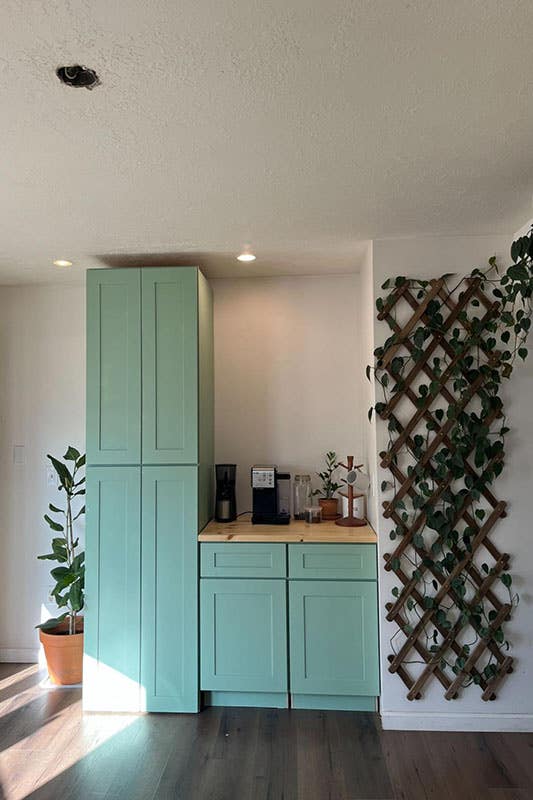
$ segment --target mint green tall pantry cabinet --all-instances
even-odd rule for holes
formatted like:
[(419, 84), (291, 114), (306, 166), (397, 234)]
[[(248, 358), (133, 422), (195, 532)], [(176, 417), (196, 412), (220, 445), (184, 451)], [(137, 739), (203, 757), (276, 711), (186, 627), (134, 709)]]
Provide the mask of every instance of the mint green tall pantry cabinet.
[(199, 705), (198, 668), (198, 533), (211, 518), (213, 499), (213, 341), (211, 292), (205, 278), (196, 267), (91, 270), (87, 274), (87, 470), (85, 655), (84, 664), (84, 707), (89, 710), (197, 712)]

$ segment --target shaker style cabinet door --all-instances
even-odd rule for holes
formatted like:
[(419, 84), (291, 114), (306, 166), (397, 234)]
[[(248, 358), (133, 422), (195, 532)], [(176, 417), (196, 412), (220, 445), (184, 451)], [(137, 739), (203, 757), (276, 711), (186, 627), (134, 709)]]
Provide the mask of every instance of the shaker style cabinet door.
[(86, 585), (83, 706), (88, 710), (119, 711), (140, 711), (140, 631), (141, 563), (140, 497), (141, 475), (140, 467), (89, 467), (87, 471), (86, 557)]
[(198, 464), (198, 271), (195, 267), (142, 269), (142, 346), (143, 368), (142, 425), (142, 464)]
[(142, 469), (142, 610), (141, 681), (145, 695), (145, 711), (195, 712), (199, 709), (198, 674), (198, 576), (197, 468), (188, 466), (170, 467), (147, 467)]
[(87, 464), (106, 465), (139, 464), (141, 452), (141, 347), (140, 270), (136, 269), (88, 270), (87, 278)]
[(373, 581), (359, 581), (295, 580), (289, 582), (289, 611), (291, 692), (295, 694), (377, 696), (379, 692), (378, 624), (377, 613), (377, 584)]
[(287, 692), (286, 584), (284, 580), (254, 579), (205, 578), (200, 580), (201, 616), (201, 689), (244, 692)]

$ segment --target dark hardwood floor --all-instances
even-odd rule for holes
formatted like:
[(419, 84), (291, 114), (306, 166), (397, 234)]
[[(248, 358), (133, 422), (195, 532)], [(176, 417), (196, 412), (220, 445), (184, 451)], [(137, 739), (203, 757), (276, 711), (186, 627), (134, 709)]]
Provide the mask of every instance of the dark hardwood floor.
[(80, 690), (46, 690), (38, 685), (43, 677), (34, 665), (0, 664), (0, 800), (270, 800), (533, 800), (533, 734), (419, 733), (381, 731), (378, 715), (363, 713), (270, 710), (262, 709), (209, 709), (198, 715), (81, 715)]

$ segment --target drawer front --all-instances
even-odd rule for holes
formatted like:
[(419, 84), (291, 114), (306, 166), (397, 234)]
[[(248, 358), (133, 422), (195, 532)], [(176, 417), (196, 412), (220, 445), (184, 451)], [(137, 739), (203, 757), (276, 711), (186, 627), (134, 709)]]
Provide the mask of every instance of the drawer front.
[(282, 578), (286, 577), (286, 544), (250, 543), (242, 544), (228, 542), (219, 544), (213, 543), (201, 543), (201, 577), (219, 577)]
[(289, 548), (289, 578), (296, 578), (350, 580), (357, 579), (377, 579), (376, 546), (372, 544), (290, 544)]

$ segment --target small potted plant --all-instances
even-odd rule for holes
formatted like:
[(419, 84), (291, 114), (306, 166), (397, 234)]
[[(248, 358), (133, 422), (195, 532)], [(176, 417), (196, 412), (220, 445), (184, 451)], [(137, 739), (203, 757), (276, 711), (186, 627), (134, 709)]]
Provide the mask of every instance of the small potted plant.
[(325, 520), (333, 520), (338, 518), (338, 500), (334, 495), (336, 491), (340, 488), (340, 484), (333, 480), (333, 476), (338, 466), (336, 452), (330, 451), (325, 454), (325, 460), (326, 466), (323, 472), (316, 473), (322, 482), (322, 488), (314, 491), (312, 495), (320, 495), (319, 504), (322, 510), (322, 518)]
[(58, 491), (65, 493), (65, 508), (60, 508), (50, 503), (49, 510), (57, 519), (45, 514), (44, 519), (55, 534), (52, 540), (52, 552), (37, 557), (41, 560), (57, 561), (59, 565), (50, 570), (55, 585), (51, 593), (59, 609), (66, 609), (63, 613), (37, 626), (45, 654), (50, 679), (54, 684), (65, 685), (80, 683), (82, 679), (83, 653), (83, 617), (79, 615), (84, 605), (85, 552), (78, 552), (79, 538), (74, 538), (74, 524), (85, 512), (83, 501), (85, 493), (85, 478), (80, 472), (85, 465), (85, 457), (76, 448), (69, 446), (62, 461), (48, 455), (58, 477)]

